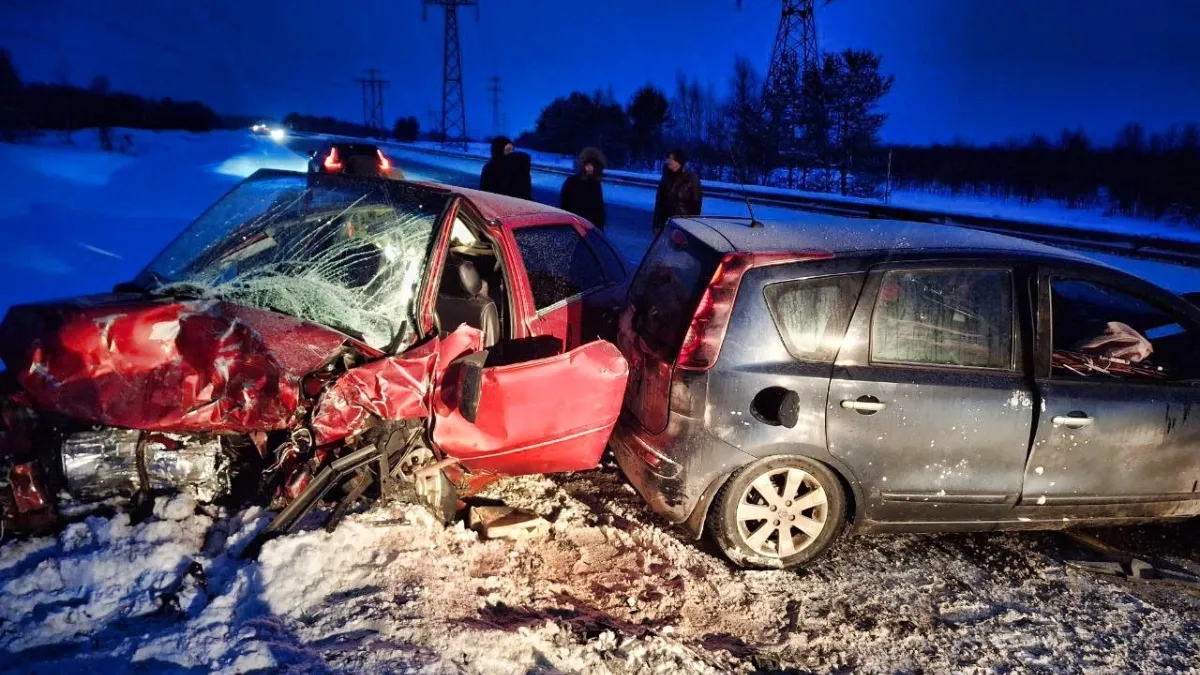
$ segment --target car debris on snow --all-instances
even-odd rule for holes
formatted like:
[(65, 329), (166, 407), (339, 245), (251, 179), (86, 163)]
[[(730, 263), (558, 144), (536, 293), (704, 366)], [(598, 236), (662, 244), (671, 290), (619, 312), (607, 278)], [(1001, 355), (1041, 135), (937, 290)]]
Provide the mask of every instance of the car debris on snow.
[(468, 524), (471, 529), (478, 531), (487, 539), (525, 539), (545, 536), (550, 530), (550, 522), (535, 513), (500, 505), (488, 505), (470, 507)]

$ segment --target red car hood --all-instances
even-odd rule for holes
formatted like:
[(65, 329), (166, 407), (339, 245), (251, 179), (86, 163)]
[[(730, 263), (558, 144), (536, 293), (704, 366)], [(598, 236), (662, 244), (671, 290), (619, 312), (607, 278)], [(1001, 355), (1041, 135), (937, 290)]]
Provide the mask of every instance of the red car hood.
[(148, 430), (189, 432), (231, 431), (236, 432), (268, 431), (288, 427), (301, 415), (301, 378), (328, 362), (351, 339), (333, 329), (271, 312), (214, 300), (182, 300), (131, 294), (88, 296), (67, 301), (12, 307), (0, 327), (0, 356), (39, 409), (96, 424)]

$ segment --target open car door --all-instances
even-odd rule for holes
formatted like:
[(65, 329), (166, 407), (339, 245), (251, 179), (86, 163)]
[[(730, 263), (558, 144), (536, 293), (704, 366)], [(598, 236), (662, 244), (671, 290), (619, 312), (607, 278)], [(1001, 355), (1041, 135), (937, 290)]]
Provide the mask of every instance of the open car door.
[(447, 457), (456, 459), (471, 472), (519, 475), (589, 470), (597, 466), (620, 412), (629, 366), (614, 344), (597, 340), (560, 355), (506, 363), (495, 351), (484, 360), (477, 356), (468, 358), (447, 371), (434, 393), (434, 443)]

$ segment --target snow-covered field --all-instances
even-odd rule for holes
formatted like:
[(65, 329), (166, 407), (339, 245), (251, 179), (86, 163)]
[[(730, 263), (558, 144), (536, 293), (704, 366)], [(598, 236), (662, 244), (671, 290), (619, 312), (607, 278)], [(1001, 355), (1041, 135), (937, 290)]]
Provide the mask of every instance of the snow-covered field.
[[(1045, 533), (849, 538), (812, 569), (799, 572), (737, 570), (701, 543), (688, 541), (650, 514), (610, 463), (593, 473), (505, 480), (484, 496), (540, 513), (553, 524), (547, 536), (523, 542), (485, 541), (467, 528), (437, 526), (422, 507), (397, 503), (363, 507), (332, 533), (310, 531), (270, 542), (257, 561), (240, 561), (239, 553), (270, 518), (260, 510), (226, 513), (180, 498), (160, 501), (140, 520), (118, 506), (75, 523), (56, 537), (0, 543), (0, 673), (114, 672), (590, 673), (977, 672), (1200, 672), (1200, 598), (1182, 589), (1094, 576), (1064, 563), (1095, 555), (1062, 534)], [(99, 153), (88, 134), (76, 134), (76, 147), (0, 145), (0, 258), (8, 274), (0, 289), (0, 306), (54, 294), (92, 291), (129, 277), (192, 217), (241, 177), (262, 166), (302, 168), (302, 160), (278, 146), (235, 133), (204, 135), (136, 133), (130, 156)], [(1159, 563), (1200, 574), (1200, 523), (1106, 531), (1104, 539)], [(648, 190), (616, 188), (609, 200), (645, 208)], [(1177, 278), (1195, 272), (1164, 265), (1163, 276)], [(560, 176), (538, 175), (539, 184), (556, 189)]]
[(13, 145), (0, 143), (0, 268), (7, 272), (0, 286), (0, 312), (14, 303), (101, 290), (131, 278), (196, 215), (240, 180), (262, 166), (304, 170), (305, 162), (284, 148), (252, 138), (243, 132), (218, 132), (207, 134), (114, 130), (114, 139), (129, 135), (133, 142), (128, 154), (100, 152), (95, 130), (75, 132), (72, 145), (65, 145), (53, 134), (34, 144)]

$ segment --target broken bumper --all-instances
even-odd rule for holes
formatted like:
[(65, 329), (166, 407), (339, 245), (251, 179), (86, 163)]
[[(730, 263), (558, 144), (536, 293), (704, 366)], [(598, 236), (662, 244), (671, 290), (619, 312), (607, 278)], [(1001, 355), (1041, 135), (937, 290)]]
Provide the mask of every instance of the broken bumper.
[(703, 517), (716, 489), (726, 476), (755, 458), (714, 437), (704, 429), (702, 421), (672, 413), (666, 430), (659, 434), (650, 434), (627, 415), (622, 417), (610, 441), (614, 454), (623, 473), (653, 511), (661, 515), (673, 524), (681, 526), (694, 537), (699, 538), (703, 525)]

